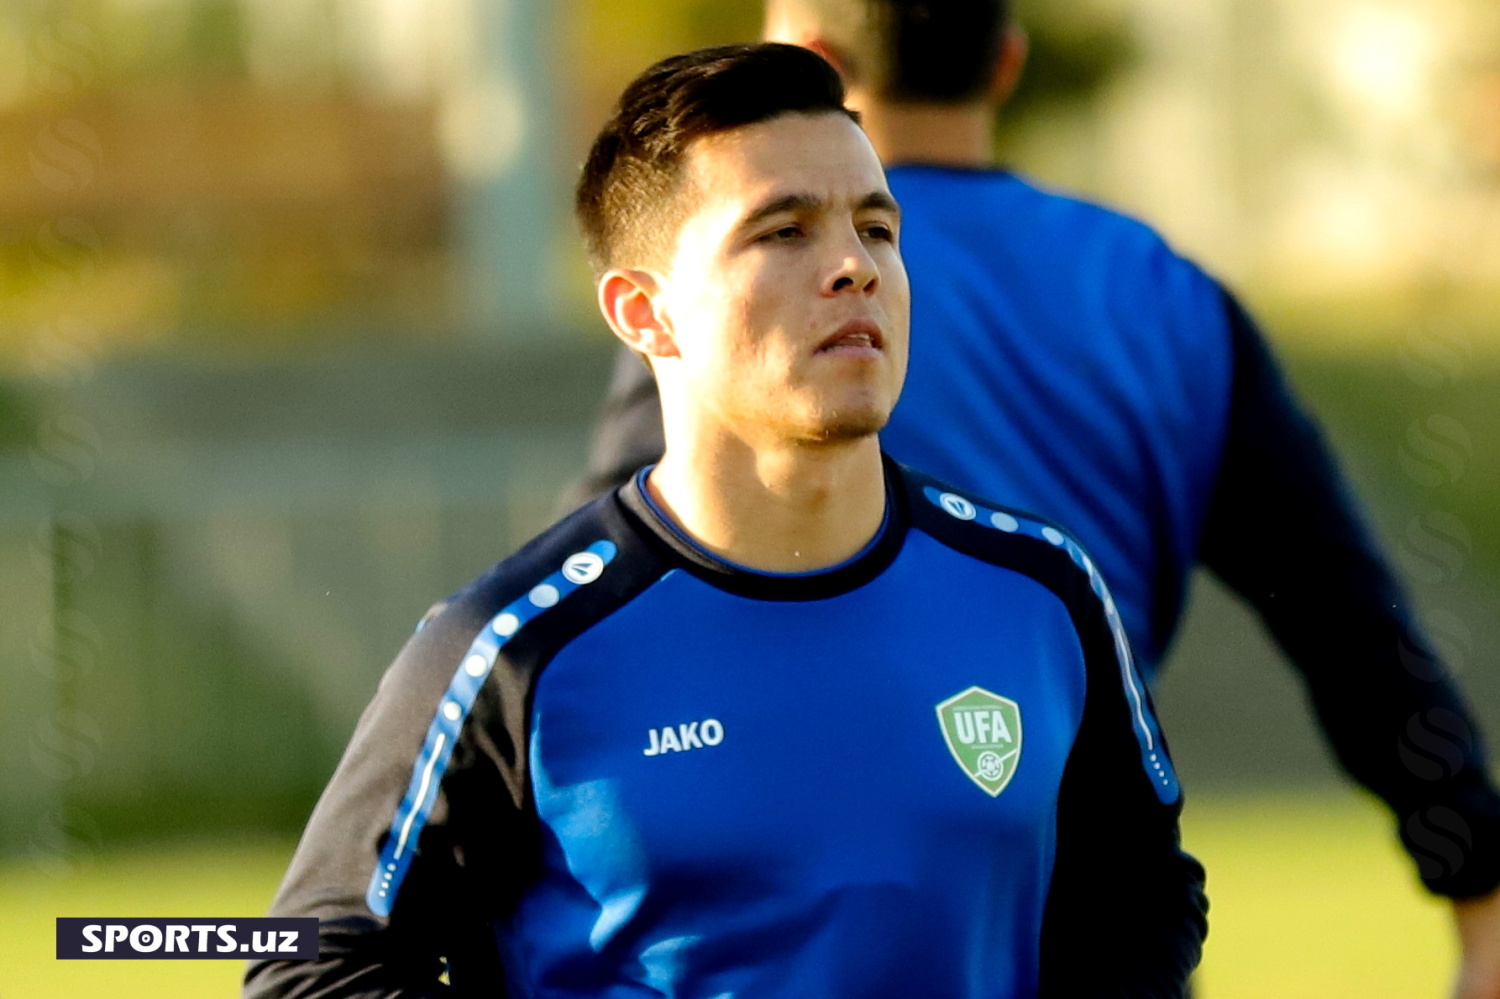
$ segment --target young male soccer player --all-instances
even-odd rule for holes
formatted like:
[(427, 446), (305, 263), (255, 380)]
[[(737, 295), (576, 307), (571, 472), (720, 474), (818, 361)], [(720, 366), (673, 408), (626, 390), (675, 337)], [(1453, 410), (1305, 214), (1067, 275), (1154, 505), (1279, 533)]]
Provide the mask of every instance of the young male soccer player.
[(277, 915), (317, 915), (323, 922), (320, 960), (253, 966), (248, 996), (632, 996), (941, 999), (1180, 995), (1205, 933), (1201, 868), (1178, 848), (1179, 789), (1110, 594), (1087, 554), (1059, 528), (951, 489), (883, 458), (876, 435), (896, 401), (906, 364), (908, 289), (896, 242), (901, 216), (833, 70), (804, 48), (768, 45), (707, 50), (659, 63), (631, 85), (592, 149), (577, 195), (609, 326), (656, 371), (670, 430), (661, 462), (550, 530), (433, 612), (388, 673), (311, 821), (273, 908)]
[[(1500, 799), (1489, 779), (1477, 725), (1420, 629), (1406, 597), (1367, 531), (1321, 435), (1287, 387), (1262, 336), (1233, 297), (1144, 225), (1106, 209), (1037, 187), (995, 164), (993, 119), (1021, 74), (1026, 45), (1003, 0), (768, 0), (766, 37), (811, 47), (839, 64), (904, 211), (903, 255), (911, 277), (913, 342), (909, 379), (881, 443), (893, 456), (966, 488), (1056, 518), (1076, 532), (1105, 570), (1144, 672), (1152, 673), (1176, 630), (1189, 573), (1199, 559), (1252, 605), (1302, 675), (1329, 741), (1348, 772), (1385, 800), (1428, 888), (1451, 898), (1463, 948), (1463, 999), (1500, 999)], [(634, 358), (623, 357), (598, 435), (587, 493), (617, 482), (661, 452), (653, 383)], [(1438, 746), (1444, 765), (1432, 765), (1423, 745)]]

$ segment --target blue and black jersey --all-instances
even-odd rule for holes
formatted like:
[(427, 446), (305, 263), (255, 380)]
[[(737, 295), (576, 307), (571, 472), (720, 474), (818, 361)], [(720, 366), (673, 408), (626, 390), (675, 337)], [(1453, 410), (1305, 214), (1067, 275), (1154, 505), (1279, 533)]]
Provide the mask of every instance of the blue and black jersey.
[(889, 463), (886, 519), (874, 540), (849, 562), (815, 573), (770, 575), (729, 564), (700, 549), (651, 503), (638, 478), (574, 514), (431, 613), (382, 681), (301, 842), (272, 912), (323, 920), (318, 962), (256, 964), (248, 973), (247, 996), (797, 997), (972, 999), (1180, 995), (1205, 933), (1201, 867), (1178, 848), (1179, 788), (1113, 598), (1088, 554), (1058, 526), (958, 491)]
[[(1100, 206), (1040, 188), (1009, 172), (912, 165), (889, 170), (890, 187), (903, 208), (901, 247), (912, 287), (911, 355), (904, 392), (881, 439), (891, 455), (965, 488), (1066, 524), (1094, 555), (1112, 587), (1142, 670), (1150, 679), (1176, 631), (1191, 569), (1199, 561), (1251, 605), (1301, 675), (1320, 723), (1342, 766), (1389, 805), (1424, 881), (1435, 892), (1466, 898), (1500, 886), (1500, 800), (1489, 778), (1478, 728), (1370, 533), (1317, 425), (1291, 392), (1264, 337), (1234, 297), (1146, 225)], [(622, 352), (580, 495), (611, 488), (661, 452), (662, 432), (654, 385), (640, 361)], [(1408, 733), (1432, 726), (1454, 733), (1452, 765), (1439, 774), (1410, 763)], [(1434, 829), (1455, 830), (1434, 848)]]

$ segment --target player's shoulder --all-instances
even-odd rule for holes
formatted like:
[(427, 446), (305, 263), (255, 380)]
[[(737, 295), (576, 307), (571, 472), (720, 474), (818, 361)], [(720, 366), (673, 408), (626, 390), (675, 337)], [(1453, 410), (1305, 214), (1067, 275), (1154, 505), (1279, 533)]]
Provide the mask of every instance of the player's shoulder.
[(1094, 198), (1052, 186), (1017, 173), (1000, 172), (1007, 180), (1006, 190), (1012, 202), (1011, 210), (1024, 219), (1029, 238), (1052, 243), (1076, 259), (1085, 259), (1087, 248), (1092, 247), (1107, 257), (1116, 273), (1123, 265), (1181, 275), (1209, 283), (1214, 281), (1199, 264), (1177, 250), (1167, 236), (1150, 224), (1127, 211)]
[(1052, 591), (1068, 609), (1083, 648), (1086, 667), (1100, 683), (1090, 682), (1090, 690), (1122, 689), (1131, 709), (1131, 721), (1153, 789), (1164, 804), (1175, 802), (1179, 794), (1176, 776), (1164, 754), (1158, 760), (1159, 730), (1135, 665), (1118, 608), (1097, 566), (1076, 538), (1060, 525), (1031, 513), (999, 504), (900, 465), (912, 527), (964, 554), (1025, 574)]
[[(939, 246), (949, 249), (955, 241), (978, 252), (1010, 247), (1022, 261), (1059, 280), (1075, 279), (1141, 306), (1179, 302), (1217, 308), (1218, 282), (1197, 263), (1176, 250), (1164, 234), (1134, 215), (1090, 197), (1056, 188), (1009, 169), (960, 169), (914, 164), (891, 169), (891, 186), (906, 210), (907, 224), (920, 244), (922, 232), (941, 233)], [(1001, 253), (1013, 266), (1017, 261)]]
[(1058, 260), (1069, 262), (1088, 282), (1104, 290), (1110, 299), (1137, 316), (1158, 315), (1176, 320), (1165, 325), (1180, 332), (1177, 338), (1223, 345), (1225, 336), (1203, 337), (1206, 329), (1228, 330), (1228, 296), (1221, 282), (1194, 260), (1180, 252), (1163, 233), (1127, 212), (1078, 195), (1050, 189), (1019, 177), (1017, 183), (1035, 205), (1029, 213), (1029, 236), (1040, 246), (1054, 246)]
[(1156, 229), (1133, 215), (1086, 196), (1044, 183), (1019, 172), (1002, 168), (968, 169), (909, 163), (891, 168), (888, 175), (893, 189), (905, 207), (909, 201), (915, 213), (924, 217), (935, 213), (960, 214), (972, 220), (1004, 219), (1007, 224), (1018, 224), (1027, 229), (1049, 228), (1074, 234), (1109, 234), (1147, 246), (1166, 247), (1167, 241)]
[(1018, 174), (1010, 174), (1016, 198), (1030, 205), (1036, 215), (1067, 231), (1111, 238), (1139, 247), (1143, 251), (1175, 253), (1166, 237), (1150, 224), (1128, 212), (1090, 197), (1051, 186)]
[(995, 566), (1027, 575), (1052, 591), (1074, 610), (1091, 610), (1109, 597), (1096, 566), (1079, 541), (1064, 527), (1044, 517), (979, 496), (920, 471), (897, 464), (912, 527), (953, 550)]
[(643, 577), (655, 570), (656, 557), (620, 510), (617, 495), (610, 492), (554, 524), (462, 588), (432, 606), (420, 620), (403, 656), (447, 668), (463, 657), (478, 637), (509, 640), (534, 620), (546, 614), (553, 644), (562, 642), (628, 599)]

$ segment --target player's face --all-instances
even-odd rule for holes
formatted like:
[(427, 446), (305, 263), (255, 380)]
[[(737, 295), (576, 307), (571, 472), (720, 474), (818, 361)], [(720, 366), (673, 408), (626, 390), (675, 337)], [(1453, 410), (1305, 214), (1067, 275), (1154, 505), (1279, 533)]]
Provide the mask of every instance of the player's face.
[(858, 439), (881, 429), (898, 397), (906, 366), (909, 296), (906, 275), (897, 247), (899, 214), (878, 159), (861, 129), (842, 114), (788, 115), (699, 140), (687, 150), (681, 195), (688, 209), (661, 290), (678, 349), (674, 376), (692, 409), (742, 435), (820, 442)]

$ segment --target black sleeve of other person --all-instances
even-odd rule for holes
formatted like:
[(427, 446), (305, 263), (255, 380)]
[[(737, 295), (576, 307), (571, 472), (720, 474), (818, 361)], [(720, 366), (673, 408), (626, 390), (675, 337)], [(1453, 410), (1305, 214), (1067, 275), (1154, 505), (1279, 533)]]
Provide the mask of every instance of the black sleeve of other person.
[(596, 424), (584, 477), (571, 485), (561, 498), (558, 513), (566, 514), (582, 506), (590, 500), (622, 485), (640, 468), (658, 460), (664, 451), (661, 408), (653, 374), (637, 354), (623, 346), (618, 349), (609, 388)]
[(1397, 818), (1400, 836), (1428, 889), (1460, 899), (1485, 894), (1500, 885), (1500, 798), (1488, 778), (1479, 730), (1455, 685), (1416, 621), (1407, 597), (1368, 532), (1317, 425), (1293, 397), (1266, 342), (1246, 312), (1226, 293), (1234, 350), (1233, 396), (1222, 462), (1200, 544), (1200, 560), (1255, 608), (1302, 678), (1326, 736), (1344, 769), (1388, 804)]

